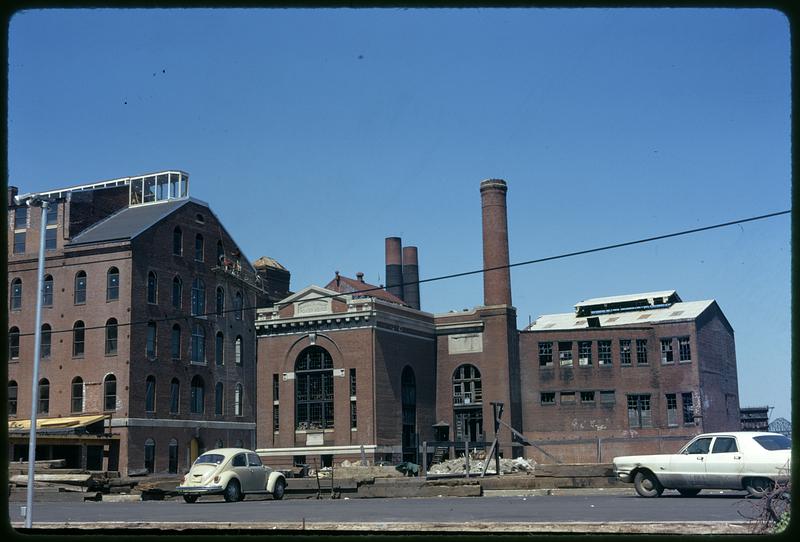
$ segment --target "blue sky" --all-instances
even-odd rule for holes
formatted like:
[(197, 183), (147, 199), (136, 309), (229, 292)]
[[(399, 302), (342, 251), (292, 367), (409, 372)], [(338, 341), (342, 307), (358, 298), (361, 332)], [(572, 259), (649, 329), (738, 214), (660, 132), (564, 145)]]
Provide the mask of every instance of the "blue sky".
[[(349, 277), (362, 270), (368, 283), (384, 283), (384, 237), (401, 236), (405, 245), (418, 245), (421, 279), (482, 267), (479, 182), (491, 176), (507, 180), (511, 261), (522, 261), (790, 209), (790, 45), (787, 18), (773, 10), (633, 9), (107, 10), (29, 10), (13, 16), (9, 30), (9, 181), (25, 193), (173, 168), (191, 173), (190, 195), (208, 202), (250, 259), (273, 256), (292, 272), (292, 289), (325, 284), (337, 270)], [(786, 216), (658, 242), (512, 269), (512, 290), (520, 328), (541, 314), (571, 311), (574, 304), (587, 298), (675, 288), (684, 300), (716, 299), (735, 329), (741, 405), (774, 405), (772, 417), (790, 417), (790, 218)], [(482, 304), (482, 278), (477, 275), (422, 285), (422, 309), (437, 313)]]

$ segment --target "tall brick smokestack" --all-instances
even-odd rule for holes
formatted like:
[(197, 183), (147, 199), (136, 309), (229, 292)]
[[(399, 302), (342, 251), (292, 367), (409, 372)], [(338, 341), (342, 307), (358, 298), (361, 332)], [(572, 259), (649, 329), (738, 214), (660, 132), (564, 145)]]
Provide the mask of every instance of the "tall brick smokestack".
[(418, 257), (418, 249), (414, 246), (402, 247), (402, 259), (403, 263), (402, 267), (403, 283), (403, 298), (406, 303), (413, 308), (420, 310), (420, 291), (418, 282), (419, 278)]
[(402, 300), (404, 295), (403, 288), (402, 261), (402, 251), (401, 238), (397, 237), (386, 237), (385, 242), (386, 285), (386, 291), (393, 294)]
[(511, 295), (509, 259), (506, 196), (507, 188), (506, 181), (499, 179), (488, 179), (481, 182), (480, 187), (482, 207), (483, 259), (484, 269), (507, 266), (501, 269), (484, 272), (484, 305), (511, 305)]

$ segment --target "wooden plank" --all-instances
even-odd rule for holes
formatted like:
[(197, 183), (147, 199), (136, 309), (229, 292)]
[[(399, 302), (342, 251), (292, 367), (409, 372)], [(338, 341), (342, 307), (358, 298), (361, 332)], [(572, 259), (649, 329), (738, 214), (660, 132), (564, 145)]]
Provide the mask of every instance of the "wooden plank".
[[(43, 474), (34, 476), (34, 483), (39, 482), (48, 482), (72, 484), (84, 484), (89, 482), (92, 478), (92, 474), (66, 474), (62, 475), (58, 474)], [(15, 475), (10, 477), (10, 482), (20, 485), (27, 485), (28, 479), (28, 475)]]

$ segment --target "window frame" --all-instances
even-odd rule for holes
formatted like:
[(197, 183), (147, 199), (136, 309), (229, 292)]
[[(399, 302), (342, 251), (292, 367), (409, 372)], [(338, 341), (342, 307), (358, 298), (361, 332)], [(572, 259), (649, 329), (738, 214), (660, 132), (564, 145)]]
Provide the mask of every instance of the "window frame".
[(10, 299), (10, 310), (15, 311), (21, 311), (23, 304), (23, 282), (21, 278), (17, 277), (12, 280), (11, 286)]
[(118, 351), (118, 321), (114, 318), (109, 318), (106, 322), (104, 328), (105, 332), (104, 351), (106, 356), (110, 356), (117, 355)]
[(88, 278), (86, 272), (80, 269), (75, 275), (74, 282), (74, 286), (73, 305), (82, 305), (86, 304), (86, 300), (88, 285)]

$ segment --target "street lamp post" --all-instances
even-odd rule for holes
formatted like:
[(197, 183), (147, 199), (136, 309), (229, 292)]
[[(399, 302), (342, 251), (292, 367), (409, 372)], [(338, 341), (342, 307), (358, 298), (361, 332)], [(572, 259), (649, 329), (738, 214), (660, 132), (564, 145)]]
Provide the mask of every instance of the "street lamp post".
[(29, 206), (40, 203), (42, 208), (39, 247), (38, 272), (38, 284), (36, 302), (36, 310), (34, 344), (30, 426), (27, 485), (27, 493), (25, 523), (26, 528), (31, 528), (32, 518), (33, 493), (36, 451), (36, 419), (39, 396), (38, 379), (40, 357), (41, 335), (41, 317), (43, 297), (43, 281), (45, 258), (45, 239), (46, 235), (47, 211), (50, 202), (44, 199), (39, 200), (35, 198), (28, 201)]

